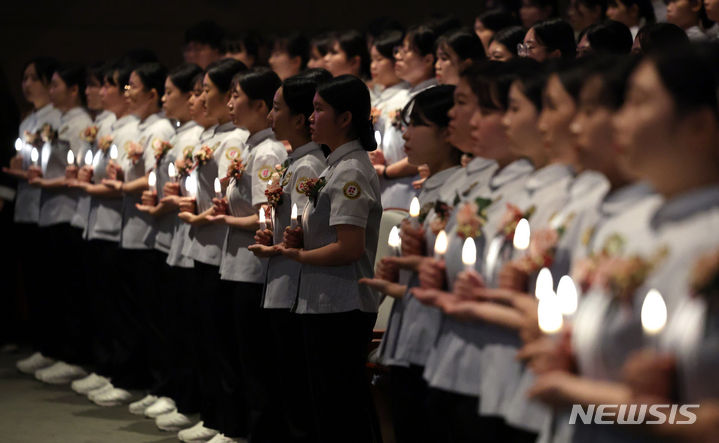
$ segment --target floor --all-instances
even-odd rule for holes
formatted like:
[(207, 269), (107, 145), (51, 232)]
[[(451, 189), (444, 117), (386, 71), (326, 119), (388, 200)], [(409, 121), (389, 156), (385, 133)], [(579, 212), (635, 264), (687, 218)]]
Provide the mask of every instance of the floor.
[[(4, 443), (43, 443), (47, 442), (100, 443), (144, 443), (177, 442), (176, 434), (161, 431), (156, 428), (153, 420), (131, 415), (125, 406), (102, 408), (91, 403), (86, 397), (75, 394), (68, 386), (54, 386), (45, 384), (17, 371), (14, 362), (27, 354), (0, 354), (0, 440)], [(136, 391), (137, 399), (141, 394)]]

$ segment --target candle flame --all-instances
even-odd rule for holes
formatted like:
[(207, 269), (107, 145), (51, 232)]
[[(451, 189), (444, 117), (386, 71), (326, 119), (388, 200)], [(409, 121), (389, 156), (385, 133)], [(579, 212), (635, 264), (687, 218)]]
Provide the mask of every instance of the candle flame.
[(85, 165), (87, 166), (91, 166), (93, 162), (93, 155), (91, 151), (89, 150), (88, 150), (85, 155)]
[(297, 221), (298, 213), (298, 209), (296, 203), (293, 203), (293, 205), (291, 211), (291, 220), (296, 221)]
[(188, 195), (193, 197), (196, 195), (197, 189), (197, 184), (194, 176), (192, 175), (191, 175), (187, 177), (185, 184), (185, 188), (188, 194)]
[(175, 178), (177, 174), (175, 165), (171, 162), (168, 167), (168, 176), (172, 179), (174, 179)]
[(31, 152), (31, 161), (33, 162), (37, 162), (39, 158), (39, 151), (34, 146)]
[(446, 232), (442, 229), (437, 236), (435, 243), (434, 250), (436, 255), (440, 256), (445, 254), (447, 250), (448, 246), (448, 240)]
[(259, 222), (261, 225), (266, 223), (265, 213), (263, 208), (260, 208), (259, 213)]
[(418, 217), (420, 213), (420, 204), (419, 200), (415, 195), (411, 201), (409, 212), (410, 216), (414, 218)]
[(563, 320), (558, 298), (553, 295), (546, 297), (542, 297), (539, 301), (537, 310), (538, 318), (538, 324), (541, 331), (546, 334), (553, 334), (561, 330), (563, 324)]
[(380, 146), (382, 141), (382, 137), (380, 132), (379, 130), (375, 130), (374, 134), (377, 145)]
[(667, 320), (667, 308), (661, 293), (655, 289), (651, 289), (647, 294), (642, 305), (641, 314), (641, 320), (644, 331), (648, 334), (654, 335), (660, 332), (666, 324)]
[(462, 250), (462, 261), (465, 266), (470, 267), (474, 267), (476, 260), (477, 251), (475, 243), (472, 237), (468, 237), (464, 242)]
[(110, 157), (112, 160), (116, 160), (117, 159), (119, 154), (117, 145), (113, 144), (110, 149)]
[(73, 151), (71, 150), (69, 150), (67, 154), (67, 160), (68, 166), (74, 165), (75, 161), (75, 157)]
[(525, 250), (529, 247), (530, 241), (530, 228), (529, 223), (526, 218), (522, 218), (518, 223), (514, 233), (513, 244), (515, 248), (521, 250)]
[(548, 295), (554, 295), (553, 286), (553, 278), (551, 272), (548, 268), (544, 267), (539, 271), (536, 282), (535, 287), (535, 294), (536, 298), (540, 300)]
[(557, 294), (559, 300), (561, 313), (567, 316), (571, 316), (576, 312), (578, 303), (578, 292), (573, 280), (570, 276), (564, 275), (558, 283)]
[(220, 194), (222, 190), (221, 185), (219, 178), (216, 177), (214, 181), (214, 190), (216, 194)]
[(154, 188), (156, 185), (157, 181), (157, 177), (155, 172), (154, 170), (150, 172), (148, 178), (148, 184), (150, 188)]
[(24, 144), (21, 138), (17, 138), (15, 142), (15, 150), (19, 152), (20, 151), (22, 150)]
[(388, 241), (388, 245), (391, 247), (396, 248), (400, 246), (401, 244), (401, 239), (399, 233), (400, 232), (397, 226), (393, 226), (389, 234)]

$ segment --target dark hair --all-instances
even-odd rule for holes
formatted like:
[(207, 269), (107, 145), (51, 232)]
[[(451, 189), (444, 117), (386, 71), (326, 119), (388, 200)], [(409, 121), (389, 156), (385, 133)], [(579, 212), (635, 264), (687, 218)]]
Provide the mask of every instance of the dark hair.
[(641, 28), (637, 34), (642, 52), (646, 54), (656, 52), (663, 52), (678, 47), (689, 46), (690, 41), (685, 31), (679, 27), (673, 24), (662, 22), (647, 25)]
[(518, 44), (522, 43), (525, 35), (526, 35), (526, 30), (520, 26), (513, 26), (499, 31), (494, 34), (490, 40), (490, 44), (495, 41), (504, 46), (516, 57), (518, 56), (518, 50), (517, 48)]
[(268, 111), (272, 109), (272, 105), (275, 93), (282, 83), (280, 79), (274, 71), (266, 67), (258, 67), (236, 74), (232, 80), (232, 87), (239, 86), (245, 94), (253, 101), (260, 100), (264, 102)]
[(487, 109), (493, 109), (500, 110), (501, 104), (498, 100), (498, 96), (496, 88), (496, 81), (502, 71), (501, 68), (504, 64), (496, 61), (484, 61), (486, 62), (476, 63), (471, 65), (460, 73), (460, 77), (465, 79), (468, 83), (474, 94), (480, 107)]
[(323, 33), (313, 37), (310, 41), (310, 51), (313, 46), (317, 49), (321, 56), (326, 55), (329, 50), (330, 46), (332, 45), (333, 41), (332, 35), (328, 33)]
[(542, 95), (547, 79), (547, 73), (543, 66), (534, 60), (526, 58), (517, 58), (510, 61), (514, 66), (512, 82), (518, 82), (523, 95), (532, 103), (539, 113), (542, 109)]
[(357, 137), (365, 150), (372, 151), (376, 149), (377, 145), (375, 140), (373, 127), (370, 118), (371, 102), (368, 88), (362, 80), (352, 75), (340, 75), (318, 86), (317, 94), (332, 107), (337, 115), (348, 111), (352, 116), (353, 135)]
[(590, 9), (600, 8), (600, 14), (601, 18), (604, 18), (607, 10), (608, 2), (607, 0), (576, 0), (576, 5), (581, 4)]
[(140, 79), (146, 91), (156, 90), (158, 103), (161, 107), (161, 99), (164, 94), (164, 83), (167, 77), (167, 70), (162, 64), (152, 62), (154, 63), (146, 63), (139, 66), (133, 70)]
[(463, 29), (453, 31), (440, 37), (437, 42), (438, 47), (445, 45), (452, 49), (457, 54), (459, 61), (470, 60), (474, 62), (486, 59), (486, 55), (481, 41), (475, 33), (469, 30)]
[(608, 0), (608, 6), (617, 6), (619, 2), (624, 5), (628, 9), (635, 5), (638, 7), (638, 18), (644, 18), (646, 24), (650, 24), (656, 22), (656, 17), (653, 5), (651, 0)]
[(223, 52), (232, 53), (245, 52), (254, 58), (254, 65), (264, 64), (266, 52), (264, 40), (260, 34), (254, 31), (247, 31), (236, 37), (229, 37), (223, 41), (222, 48)]
[[(550, 16), (555, 18), (558, 14), (557, 0), (530, 0), (529, 2), (531, 6), (541, 8), (545, 8), (550, 7)], [(521, 9), (521, 4), (520, 7)]]
[(395, 61), (394, 54), (394, 48), (402, 44), (403, 34), (399, 31), (387, 31), (374, 40), (373, 45), (382, 56), (389, 59), (393, 62)]
[(313, 99), (319, 85), (332, 79), (332, 76), (326, 69), (316, 68), (305, 71), (302, 73), (288, 78), (282, 84), (284, 100), (288, 107), (291, 113), (295, 115), (300, 114), (304, 115), (307, 128), (309, 128), (309, 119), (313, 112)]
[(232, 86), (232, 80), (235, 75), (248, 69), (245, 64), (237, 60), (229, 58), (225, 58), (214, 62), (207, 67), (206, 74), (222, 94), (229, 92)]
[(89, 85), (92, 81), (97, 81), (101, 86), (104, 79), (107, 70), (109, 66), (108, 63), (102, 62), (97, 62), (87, 67), (87, 72), (86, 85)]
[(111, 63), (105, 74), (104, 79), (106, 81), (111, 85), (116, 86), (122, 93), (123, 87), (129, 83), (130, 74), (133, 70), (135, 65), (130, 60), (124, 57)]
[(168, 76), (173, 85), (184, 93), (192, 92), (195, 82), (195, 80), (202, 72), (201, 68), (195, 64), (190, 63), (186, 63), (178, 66), (169, 72)]
[(565, 90), (573, 99), (576, 103), (578, 99), (582, 84), (591, 71), (592, 59), (581, 58), (579, 59), (569, 60), (561, 59), (551, 61), (548, 65), (548, 70), (549, 74), (556, 74)]
[(437, 35), (430, 27), (422, 25), (410, 27), (405, 36), (405, 39), (409, 41), (411, 47), (415, 50), (422, 56), (430, 54), (434, 56), (434, 52)]
[(459, 19), (453, 15), (448, 13), (435, 13), (430, 15), (430, 19), (424, 24), (434, 32), (436, 36), (439, 36), (461, 27), (461, 23)]
[(358, 32), (354, 30), (348, 30), (336, 33), (334, 39), (345, 53), (348, 60), (357, 56), (360, 58), (360, 76), (369, 77), (369, 67), (370, 63), (369, 54), (367, 47), (367, 43), (364, 37)]
[(210, 47), (219, 51), (222, 50), (222, 46), (225, 34), (222, 28), (213, 21), (202, 21), (192, 26), (185, 31), (185, 44), (188, 44), (192, 42), (209, 45)]
[(52, 76), (58, 67), (58, 61), (52, 57), (41, 56), (30, 59), (23, 65), (23, 74), (29, 65), (34, 65), (39, 80), (47, 86), (50, 82)]
[(65, 64), (61, 64), (55, 71), (65, 84), (69, 88), (76, 86), (78, 87), (78, 97), (80, 100), (82, 106), (86, 106), (86, 96), (85, 91), (87, 75), (87, 71), (85, 67), (81, 65), (72, 63)]
[(275, 39), (273, 46), (273, 51), (286, 52), (290, 58), (300, 57), (300, 71), (304, 70), (309, 59), (310, 51), (310, 44), (308, 39), (303, 35), (298, 33), (294, 33), (287, 36)]
[(551, 19), (535, 24), (532, 28), (539, 42), (545, 46), (549, 52), (559, 50), (562, 58), (566, 58), (573, 59), (576, 54), (576, 43), (574, 37), (574, 32), (570, 24), (561, 19)]
[(684, 115), (705, 108), (710, 108), (715, 115), (719, 115), (717, 100), (717, 83), (712, 65), (705, 60), (695, 48), (688, 47), (680, 50), (673, 50), (661, 53), (654, 53), (648, 57), (653, 63), (665, 88), (671, 96), (675, 106), (675, 114)]
[(450, 85), (440, 85), (424, 90), (416, 95), (404, 108), (402, 112), (402, 119), (405, 124), (422, 125), (433, 124), (441, 128), (447, 127), (450, 120), (448, 114), (453, 105), (453, 93), (456, 86)]
[(578, 40), (581, 40), (585, 35), (593, 52), (601, 54), (630, 54), (633, 43), (632, 33), (625, 24), (612, 20), (605, 20), (604, 22), (591, 25), (581, 32)]
[(619, 109), (623, 104), (628, 83), (628, 79), (632, 71), (636, 66), (639, 58), (635, 56), (627, 56), (605, 55), (599, 56), (592, 61), (589, 68), (590, 72), (586, 79), (597, 77), (601, 79), (601, 90), (599, 96), (599, 103), (606, 108), (613, 110)]
[(496, 33), (506, 28), (518, 25), (519, 23), (516, 17), (511, 12), (498, 8), (489, 10), (478, 16), (476, 20), (480, 21), (484, 27)]

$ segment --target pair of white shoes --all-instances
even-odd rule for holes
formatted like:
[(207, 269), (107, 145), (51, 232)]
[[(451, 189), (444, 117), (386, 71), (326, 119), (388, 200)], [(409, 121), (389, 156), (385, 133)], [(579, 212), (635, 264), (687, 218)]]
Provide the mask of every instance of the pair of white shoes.
[(86, 395), (90, 401), (100, 406), (106, 407), (117, 406), (126, 403), (132, 398), (132, 394), (126, 390), (114, 387), (108, 378), (93, 373), (83, 378), (75, 381), (71, 384), (72, 390), (81, 395)]
[(43, 355), (39, 352), (35, 352), (35, 353), (28, 357), (20, 360), (16, 362), (16, 366), (19, 371), (26, 374), (33, 374), (39, 370), (46, 368), (52, 365), (57, 362), (55, 360), (50, 358)]
[(205, 427), (203, 422), (201, 421), (194, 426), (188, 429), (178, 432), (178, 438), (179, 440), (186, 443), (240, 443), (245, 440), (239, 440), (228, 437), (215, 430)]
[(145, 417), (155, 419), (156, 426), (161, 430), (175, 432), (179, 431), (191, 425), (192, 421), (186, 416), (178, 411), (174, 400), (168, 397), (159, 397), (152, 395), (147, 395), (146, 397), (129, 405), (129, 412), (135, 415), (144, 415)]
[(88, 375), (81, 367), (60, 361), (56, 361), (43, 355), (39, 351), (30, 356), (17, 362), (16, 366), (19, 371), (28, 374), (34, 374), (35, 378), (43, 382), (50, 384), (61, 385), (69, 383), (74, 380)]

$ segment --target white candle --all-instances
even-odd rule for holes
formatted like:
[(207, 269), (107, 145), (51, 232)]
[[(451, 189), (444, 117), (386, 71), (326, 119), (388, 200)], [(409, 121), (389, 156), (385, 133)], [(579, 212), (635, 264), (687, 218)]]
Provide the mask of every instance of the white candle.
[(68, 166), (74, 166), (75, 161), (75, 157), (73, 151), (71, 150), (69, 150), (67, 154), (67, 162)]
[(535, 295), (538, 300), (550, 295), (554, 295), (553, 284), (553, 278), (551, 272), (548, 268), (544, 267), (539, 271), (535, 285)]
[(522, 251), (526, 250), (529, 246), (530, 242), (530, 228), (528, 220), (523, 217), (518, 223), (514, 233), (513, 242), (514, 247), (518, 250)]
[(88, 150), (85, 155), (85, 159), (84, 161), (86, 166), (92, 166), (93, 160), (93, 155), (91, 151), (89, 150)]
[(466, 271), (473, 270), (476, 262), (477, 249), (473, 238), (469, 237), (465, 239), (462, 250), (462, 261), (464, 265)]
[(193, 197), (197, 196), (196, 195), (197, 189), (197, 184), (194, 176), (193, 175), (189, 175), (186, 180), (185, 183), (185, 188), (188, 195), (188, 196)]
[(649, 336), (654, 336), (661, 332), (665, 326), (667, 321), (667, 307), (660, 292), (655, 289), (650, 289), (646, 295), (642, 305), (641, 314), (641, 321), (644, 332)]
[(418, 218), (420, 214), (420, 204), (419, 200), (416, 196), (412, 198), (409, 209), (409, 214), (411, 218), (412, 226), (416, 228), (419, 226)]
[(173, 181), (173, 184), (176, 180), (177, 173), (175, 165), (171, 162), (168, 166), (168, 175), (172, 183)]
[(388, 240), (388, 244), (395, 255), (400, 255), (401, 239), (399, 233), (400, 232), (397, 226), (393, 226), (389, 234)]
[(264, 209), (262, 208), (260, 208), (259, 213), (259, 224), (260, 230), (264, 230), (267, 229), (266, 221), (265, 216)]
[(150, 171), (148, 178), (148, 184), (150, 191), (154, 193), (156, 192), (156, 188), (157, 178), (155, 171), (153, 170), (154, 171)]
[(119, 154), (117, 145), (113, 144), (112, 144), (110, 148), (110, 158), (111, 160), (115, 160), (117, 159)]
[(214, 181), (214, 187), (215, 195), (217, 199), (222, 199), (222, 191), (221, 184), (219, 178), (216, 177)]
[(33, 165), (37, 165), (37, 163), (39, 159), (39, 152), (37, 148), (35, 147), (33, 147), (31, 153), (31, 160), (33, 164)]
[(564, 275), (559, 281), (557, 289), (557, 294), (560, 306), (560, 311), (564, 316), (571, 317), (576, 312), (578, 304), (578, 294), (576, 286), (570, 276)]
[(293, 203), (293, 205), (291, 211), (291, 223), (290, 227), (291, 229), (295, 229), (298, 225), (298, 209), (296, 203)]
[(379, 130), (375, 130), (374, 134), (377, 146), (380, 147), (382, 142), (382, 138), (381, 134)]
[(437, 260), (441, 260), (443, 259), (448, 247), (448, 240), (446, 232), (442, 229), (437, 236), (435, 243), (434, 250), (434, 258)]
[(538, 317), (538, 324), (541, 331), (546, 334), (554, 334), (561, 330), (563, 324), (563, 320), (558, 299), (554, 294), (549, 296), (543, 297), (539, 300), (537, 311)]
[(20, 152), (22, 149), (24, 144), (22, 139), (21, 138), (17, 138), (14, 145), (16, 152)]

